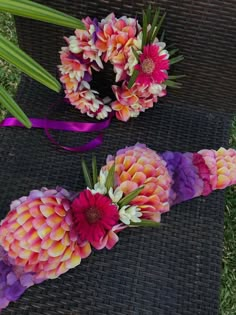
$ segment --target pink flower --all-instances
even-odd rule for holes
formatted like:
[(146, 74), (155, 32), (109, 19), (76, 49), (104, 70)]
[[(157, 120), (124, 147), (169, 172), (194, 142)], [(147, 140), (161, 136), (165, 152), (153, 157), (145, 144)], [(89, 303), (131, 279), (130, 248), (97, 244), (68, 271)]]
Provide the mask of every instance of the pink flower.
[(151, 44), (144, 47), (143, 53), (140, 56), (140, 64), (136, 65), (135, 69), (139, 71), (139, 74), (136, 80), (136, 83), (138, 83), (142, 85), (148, 85), (148, 86), (153, 83), (163, 83), (168, 77), (167, 71), (169, 68), (168, 52), (162, 51), (161, 47), (155, 44)]
[(82, 192), (79, 195), (73, 202), (72, 205), (73, 216), (75, 225), (75, 230), (77, 231), (79, 238), (83, 241), (89, 241), (95, 248), (100, 247), (100, 241), (105, 238), (110, 236), (113, 227), (118, 223), (119, 217), (118, 210), (116, 206), (112, 204), (111, 199), (99, 193), (94, 194), (89, 190), (87, 189)]

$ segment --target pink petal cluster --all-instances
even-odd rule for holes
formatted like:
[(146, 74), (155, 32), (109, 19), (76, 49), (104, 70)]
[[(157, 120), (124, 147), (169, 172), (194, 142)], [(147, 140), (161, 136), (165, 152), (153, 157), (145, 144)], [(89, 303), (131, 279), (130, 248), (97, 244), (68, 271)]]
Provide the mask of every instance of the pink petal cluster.
[[(165, 43), (159, 42), (156, 38), (152, 45), (145, 46), (142, 53), (142, 30), (136, 19), (125, 17), (118, 18), (112, 13), (99, 23), (96, 19), (92, 20), (88, 17), (83, 21), (87, 30), (76, 30), (75, 35), (66, 39), (68, 46), (61, 49), (61, 61), (62, 65), (59, 68), (61, 72), (61, 82), (64, 84), (66, 96), (72, 105), (89, 116), (99, 119), (103, 119), (107, 117), (112, 108), (116, 112), (116, 116), (118, 120), (126, 121), (132, 117), (136, 117), (157, 102), (159, 97), (166, 95), (166, 90), (165, 81), (168, 77), (167, 71), (169, 67), (168, 53), (165, 49)], [(92, 70), (99, 71), (103, 68), (103, 63), (111, 62), (116, 76), (116, 82), (123, 81), (121, 88), (115, 85), (112, 87), (116, 98), (114, 102), (106, 106), (96, 91), (92, 90), (89, 83), (92, 79)], [(128, 83), (135, 68), (139, 74), (133, 87), (128, 90)], [(133, 48), (140, 56), (140, 65), (133, 53)]]
[(118, 151), (115, 156), (108, 156), (106, 166), (103, 167), (104, 170), (108, 169), (115, 163), (115, 187), (119, 186), (124, 193), (126, 195), (133, 191), (144, 184), (144, 188), (136, 198), (132, 200), (131, 204), (140, 207), (142, 214), (142, 218), (159, 222), (161, 214), (162, 213), (169, 211), (170, 205), (168, 201), (171, 184), (171, 178), (166, 167), (165, 161), (154, 151), (148, 148), (143, 144), (136, 144), (135, 146), (126, 148)]
[(72, 195), (64, 189), (49, 190), (44, 187), (41, 191), (37, 190), (32, 191), (28, 197), (23, 197), (13, 202), (11, 206), (11, 210), (6, 217), (1, 223), (0, 228), (0, 244), (7, 253), (12, 265), (15, 265), (22, 268), (25, 273), (34, 273), (34, 282), (40, 282), (46, 279), (54, 279), (79, 264), (82, 258), (86, 258), (91, 253), (91, 248), (88, 242), (81, 242), (78, 237), (74, 229), (74, 225), (70, 208)]

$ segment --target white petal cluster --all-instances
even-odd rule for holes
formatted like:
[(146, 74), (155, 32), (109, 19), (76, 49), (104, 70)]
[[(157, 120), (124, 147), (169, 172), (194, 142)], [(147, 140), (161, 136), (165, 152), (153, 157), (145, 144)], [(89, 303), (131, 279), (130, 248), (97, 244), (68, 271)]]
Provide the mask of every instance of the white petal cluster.
[(132, 222), (136, 223), (141, 222), (141, 220), (140, 218), (142, 215), (140, 208), (139, 208), (136, 206), (135, 206), (125, 205), (127, 206), (123, 206), (119, 211), (120, 220), (125, 224), (128, 225)]

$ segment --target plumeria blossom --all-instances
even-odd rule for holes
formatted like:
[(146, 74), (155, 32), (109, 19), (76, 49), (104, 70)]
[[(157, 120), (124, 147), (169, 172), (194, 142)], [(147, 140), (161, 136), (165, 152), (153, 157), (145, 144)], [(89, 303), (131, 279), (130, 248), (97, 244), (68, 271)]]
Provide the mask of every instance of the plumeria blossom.
[(132, 206), (126, 205), (127, 206), (123, 206), (119, 211), (120, 221), (122, 221), (124, 224), (128, 225), (132, 223), (136, 223), (141, 222), (140, 216), (141, 218), (142, 216), (142, 214), (141, 209), (136, 206)]
[[(124, 16), (117, 18), (113, 12), (100, 21), (88, 17), (83, 20), (86, 30), (75, 30), (75, 34), (66, 38), (67, 47), (62, 48), (61, 53), (61, 65), (59, 69), (61, 73), (61, 81), (64, 85), (66, 97), (72, 105), (83, 113), (100, 120), (107, 118), (110, 112), (114, 111), (117, 119), (125, 122), (152, 107), (158, 102), (158, 98), (166, 95), (166, 82), (169, 76), (168, 73), (170, 65), (170, 56), (165, 43), (156, 37), (151, 39), (152, 35), (148, 33), (152, 31), (151, 21), (150, 20), (146, 31), (149, 35), (149, 42), (145, 42), (142, 26), (138, 23), (137, 19)], [(121, 85), (112, 85), (112, 89), (114, 93), (115, 99), (105, 105), (98, 92), (92, 90), (89, 83), (92, 79), (92, 71), (102, 71), (104, 64), (108, 62), (112, 64), (115, 75), (115, 82), (121, 82)], [(129, 87), (129, 83), (136, 70), (138, 73), (133, 85)]]

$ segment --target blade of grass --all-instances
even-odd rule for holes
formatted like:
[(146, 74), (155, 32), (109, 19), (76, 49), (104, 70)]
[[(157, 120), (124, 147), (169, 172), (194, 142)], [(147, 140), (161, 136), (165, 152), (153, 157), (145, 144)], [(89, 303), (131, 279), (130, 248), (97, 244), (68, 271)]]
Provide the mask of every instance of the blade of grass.
[(179, 49), (175, 48), (177, 49), (174, 49), (168, 52), (169, 54), (169, 56), (171, 56), (175, 54), (175, 53), (179, 51)]
[(128, 86), (129, 89), (132, 88), (133, 84), (134, 84), (136, 79), (137, 79), (139, 72), (136, 70), (135, 69), (129, 81)]
[(147, 21), (147, 17), (145, 11), (143, 11), (143, 21), (142, 30), (143, 34), (142, 39), (142, 48), (146, 45), (147, 35), (147, 28), (148, 26)]
[(181, 61), (184, 59), (183, 55), (181, 55), (170, 59), (170, 65), (172, 65)]
[(137, 60), (138, 62), (139, 60), (139, 56), (136, 50), (132, 47), (132, 51)]
[(10, 12), (11, 14), (29, 18), (46, 22), (71, 28), (85, 29), (84, 24), (80, 20), (76, 18), (54, 9), (48, 7), (44, 5), (28, 0), (0, 0), (0, 11)]
[(130, 225), (139, 227), (160, 227), (160, 223), (159, 222), (155, 222), (150, 220), (141, 220), (141, 222), (131, 222)]
[(85, 182), (88, 188), (92, 189), (93, 188), (92, 181), (87, 165), (84, 159), (83, 158), (81, 162), (83, 174), (84, 176)]
[(160, 14), (160, 8), (158, 8), (155, 12), (155, 13), (151, 26), (151, 28), (148, 35), (148, 36), (149, 41), (152, 37), (154, 31), (157, 24), (158, 19)]
[(171, 75), (167, 77), (169, 78), (167, 79), (174, 80), (181, 78), (186, 77), (186, 75)]
[(166, 80), (163, 84), (170, 87), (177, 88), (181, 88), (182, 84), (180, 83), (174, 82), (176, 81)]
[(31, 128), (32, 125), (28, 118), (21, 109), (18, 105), (14, 100), (4, 88), (0, 86), (0, 102), (2, 106), (3, 106), (27, 128)]
[(108, 175), (106, 181), (105, 186), (107, 189), (108, 192), (111, 187), (113, 188), (114, 184), (115, 166), (115, 162), (110, 169), (108, 173)]
[(118, 202), (118, 204), (120, 208), (130, 203), (134, 198), (138, 196), (141, 191), (143, 190), (144, 186), (142, 186), (138, 188), (133, 191), (127, 195)]
[(98, 177), (97, 166), (97, 162), (95, 154), (92, 158), (92, 167), (93, 181), (93, 185), (95, 185), (98, 181)]
[(166, 16), (166, 11), (161, 18), (152, 35), (151, 39), (151, 43), (154, 41), (159, 31)]
[(61, 88), (61, 84), (48, 72), (28, 55), (23, 51), (0, 34), (0, 57), (12, 64), (22, 71), (37, 81), (41, 83), (54, 91), (59, 92)]

